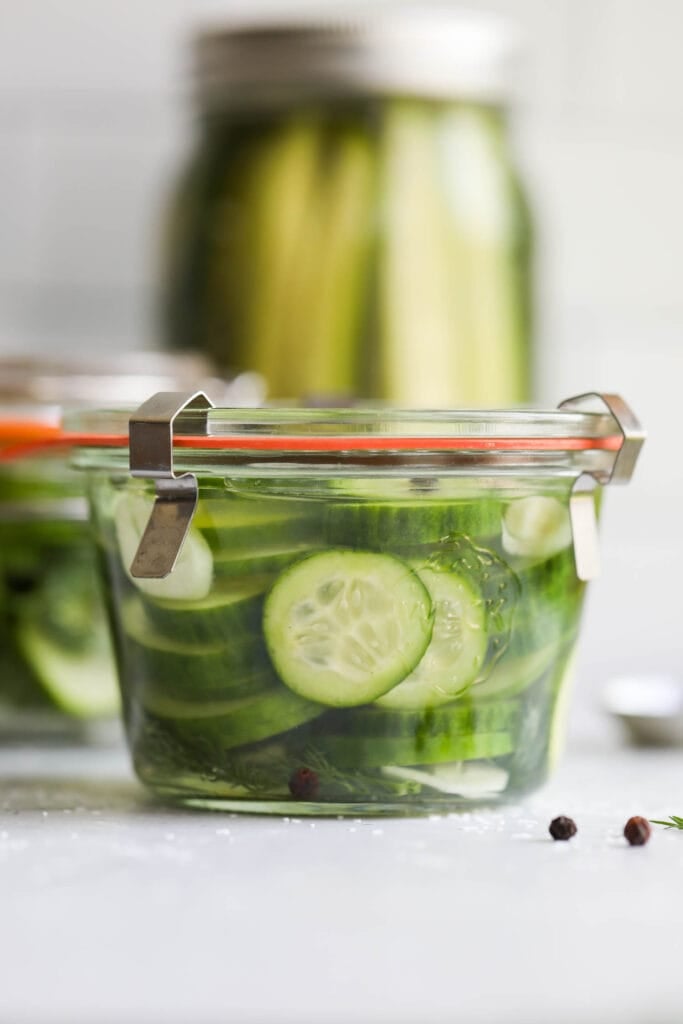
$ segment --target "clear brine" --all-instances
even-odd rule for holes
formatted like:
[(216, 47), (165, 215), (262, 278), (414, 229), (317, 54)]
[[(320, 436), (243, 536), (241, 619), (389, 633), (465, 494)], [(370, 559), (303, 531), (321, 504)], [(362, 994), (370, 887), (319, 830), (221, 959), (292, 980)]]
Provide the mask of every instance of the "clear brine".
[(545, 779), (556, 753), (562, 692), (577, 634), (584, 587), (576, 578), (567, 516), (568, 482), (453, 478), (327, 480), (314, 487), (304, 480), (227, 480), (200, 476), (200, 503), (174, 572), (165, 580), (134, 580), (127, 570), (154, 498), (149, 488), (101, 473), (92, 475), (97, 538), (107, 575), (128, 735), (139, 776), (156, 791), (182, 800), (279, 810), (330, 812), (439, 809), (506, 797), (535, 788)]

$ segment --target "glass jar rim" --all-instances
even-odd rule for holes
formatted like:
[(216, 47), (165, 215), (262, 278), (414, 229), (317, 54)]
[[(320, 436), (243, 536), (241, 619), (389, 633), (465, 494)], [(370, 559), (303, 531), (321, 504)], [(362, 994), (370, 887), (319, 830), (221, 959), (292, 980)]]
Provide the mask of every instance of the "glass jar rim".
[[(497, 410), (493, 411), (399, 410), (375, 407), (341, 409), (264, 407), (252, 409), (185, 409), (182, 430), (173, 432), (174, 457), (186, 469), (210, 459), (217, 464), (286, 462), (291, 468), (313, 462), (388, 466), (410, 462), (415, 465), (463, 465), (501, 463), (522, 467), (536, 465), (540, 457), (545, 464), (572, 465), (593, 471), (596, 461), (613, 462), (623, 443), (623, 434), (612, 414), (571, 410)], [(111, 448), (129, 453), (128, 422), (120, 412), (79, 413), (68, 417), (66, 426), (74, 447), (89, 449), (88, 464), (105, 466), (112, 458)]]
[[(165, 469), (148, 475), (173, 475), (173, 461), (182, 472), (200, 468), (210, 473), (233, 467), (291, 472), (297, 469), (370, 467), (446, 471), (495, 469), (564, 472), (577, 476), (585, 472), (608, 481), (617, 463), (633, 465), (644, 435), (633, 414), (618, 396), (586, 395), (553, 410), (521, 408), (504, 410), (400, 410), (378, 405), (346, 408), (280, 407), (214, 408), (203, 393), (172, 393), (157, 394), (134, 411), (80, 409), (67, 414), (60, 428), (29, 421), (21, 426), (24, 436), (16, 432), (17, 424), (0, 419), (0, 457), (3, 461), (48, 450), (77, 450), (72, 461), (82, 467), (105, 468), (138, 463), (142, 436), (158, 428)], [(586, 405), (596, 400), (603, 406), (599, 411)]]

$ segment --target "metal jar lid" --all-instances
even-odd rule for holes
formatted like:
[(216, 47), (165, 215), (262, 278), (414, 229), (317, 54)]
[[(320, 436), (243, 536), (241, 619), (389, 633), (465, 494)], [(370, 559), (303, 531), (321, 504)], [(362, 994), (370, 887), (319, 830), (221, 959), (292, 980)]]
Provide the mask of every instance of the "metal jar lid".
[(353, 95), (400, 95), (439, 99), (460, 98), (501, 105), (509, 94), (510, 66), (519, 45), (518, 33), (505, 21), (493, 13), (413, 6), (328, 16), (318, 13), (287, 20), (236, 21), (201, 32), (195, 43), (195, 63), (200, 106), (210, 112), (233, 105), (286, 103), (308, 97), (339, 97)]

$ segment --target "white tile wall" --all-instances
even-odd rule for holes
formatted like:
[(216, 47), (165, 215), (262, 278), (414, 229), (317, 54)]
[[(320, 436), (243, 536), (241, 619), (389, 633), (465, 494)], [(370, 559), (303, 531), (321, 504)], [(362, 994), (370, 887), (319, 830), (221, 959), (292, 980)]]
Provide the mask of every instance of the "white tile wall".
[[(539, 228), (540, 340), (538, 363), (538, 396), (551, 403), (567, 394), (597, 387), (623, 391), (646, 422), (651, 436), (632, 488), (608, 497), (604, 523), (604, 577), (592, 588), (583, 649), (583, 691), (613, 668), (683, 666), (678, 585), (683, 576), (679, 520), (683, 494), (683, 474), (677, 465), (678, 393), (683, 376), (683, 67), (683, 3), (673, 0), (468, 0), (468, 6), (497, 9), (515, 17), (527, 31), (530, 55), (522, 79), (517, 134), (520, 159), (534, 197)], [(149, 343), (154, 230), (168, 177), (188, 144), (189, 118), (185, 94), (186, 38), (195, 22), (240, 7), (236, 0), (96, 0), (4, 0), (0, 5), (0, 350), (116, 345), (134, 347)], [(285, 4), (249, 2), (255, 14)]]

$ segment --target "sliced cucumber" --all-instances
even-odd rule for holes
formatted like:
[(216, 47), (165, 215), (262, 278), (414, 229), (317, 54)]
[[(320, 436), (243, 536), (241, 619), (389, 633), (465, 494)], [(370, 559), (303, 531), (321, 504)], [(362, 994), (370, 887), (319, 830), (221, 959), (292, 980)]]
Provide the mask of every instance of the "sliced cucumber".
[(275, 574), (280, 572), (311, 553), (312, 547), (310, 543), (305, 544), (256, 548), (252, 549), (217, 553), (214, 565), (217, 580), (234, 577), (261, 576), (265, 574)]
[(418, 570), (418, 575), (429, 591), (434, 610), (434, 623), (431, 641), (418, 665), (406, 678), (377, 701), (379, 706), (407, 710), (416, 710), (449, 702), (476, 678), (485, 660), (488, 644), (485, 607), (481, 594), (477, 593), (466, 579), (454, 573), (423, 568)]
[(174, 716), (164, 719), (175, 734), (189, 744), (211, 745), (223, 750), (238, 746), (249, 745), (290, 730), (307, 722), (321, 714), (320, 705), (306, 700), (285, 688), (279, 686), (270, 691), (230, 702), (222, 705), (220, 714), (189, 716)]
[(265, 647), (260, 637), (244, 636), (229, 644), (191, 645), (164, 635), (152, 626), (140, 601), (130, 601), (123, 606), (122, 616), (126, 636), (124, 654), (144, 689), (184, 699), (201, 701), (227, 698), (248, 687), (254, 677), (259, 677), (269, 670), (270, 664)]
[(371, 550), (403, 550), (412, 546), (434, 544), (455, 533), (480, 537), (500, 534), (503, 503), (493, 499), (438, 501), (421, 499), (414, 501), (379, 502), (356, 502), (336, 503), (328, 506), (324, 532), (329, 543)]
[(561, 644), (554, 640), (543, 647), (525, 654), (515, 656), (509, 651), (498, 661), (486, 678), (472, 686), (468, 693), (468, 698), (474, 701), (495, 698), (502, 696), (508, 697), (518, 694), (532, 685), (550, 668), (562, 650)]
[(149, 621), (160, 633), (184, 644), (213, 645), (240, 642), (246, 636), (255, 634), (260, 630), (264, 595), (274, 577), (265, 576), (235, 580), (228, 585), (216, 588), (205, 598), (195, 601), (176, 601), (160, 598), (145, 597), (144, 606)]
[(192, 524), (200, 530), (213, 549), (223, 551), (238, 551), (244, 548), (256, 549), (261, 545), (284, 544), (305, 540), (315, 536), (319, 516), (316, 507), (304, 502), (273, 502), (236, 498), (226, 493), (218, 498), (208, 498), (200, 501)]
[(215, 698), (198, 700), (195, 693), (191, 690), (181, 696), (175, 696), (161, 683), (140, 688), (140, 700), (147, 711), (159, 717), (177, 719), (191, 719), (196, 722), (219, 717), (228, 713), (233, 709), (235, 702), (265, 694), (279, 684), (277, 678), (271, 670), (235, 681), (224, 695), (217, 694)]
[(419, 712), (386, 710), (378, 707), (366, 707), (344, 712), (333, 712), (316, 721), (311, 728), (310, 744), (338, 767), (377, 767), (393, 765), (418, 765), (502, 756), (514, 750), (520, 711), (520, 701), (494, 701), (479, 704), (464, 700)]
[(332, 711), (315, 723), (314, 734), (353, 740), (358, 736), (373, 739), (395, 740), (401, 738), (409, 739), (418, 749), (427, 741), (434, 739), (447, 739), (468, 737), (478, 733), (483, 734), (514, 731), (519, 713), (519, 702), (512, 700), (498, 701), (479, 704), (471, 702), (469, 690), (467, 696), (449, 704), (420, 711), (387, 710), (374, 705), (343, 711)]
[(101, 643), (93, 643), (79, 650), (66, 648), (56, 639), (47, 633), (33, 619), (28, 619), (17, 626), (17, 642), (25, 658), (54, 705), (71, 715), (84, 718), (113, 716), (119, 711), (119, 691), (112, 652), (103, 635)]
[(571, 525), (567, 506), (556, 498), (540, 495), (521, 498), (509, 503), (503, 517), (502, 530), (503, 546), (506, 552), (517, 557), (548, 558), (568, 547), (572, 541)]
[(209, 594), (213, 577), (213, 559), (210, 547), (196, 527), (190, 527), (172, 572), (165, 579), (139, 579), (131, 576), (130, 568), (151, 513), (153, 500), (141, 494), (122, 492), (117, 497), (114, 508), (114, 522), (119, 552), (128, 578), (143, 593), (180, 601), (200, 600)]
[(348, 737), (326, 737), (315, 747), (335, 765), (341, 768), (383, 767), (394, 765), (417, 765), (474, 760), (504, 756), (512, 752), (515, 746), (515, 734), (507, 732), (428, 736), (418, 741), (407, 736), (393, 738), (360, 736)]
[(288, 687), (300, 695), (331, 706), (354, 706), (372, 701), (402, 680), (417, 665), (431, 638), (433, 614), (430, 597), (423, 583), (407, 564), (388, 555), (367, 552), (330, 550), (308, 557), (280, 575), (266, 599), (263, 629), (266, 643), (277, 672)]
[(509, 645), (515, 620), (520, 607), (520, 582), (509, 567), (493, 550), (474, 544), (467, 536), (454, 534), (436, 546), (422, 568), (429, 568), (441, 572), (451, 572), (470, 582), (474, 590), (480, 592), (486, 610), (486, 630), (488, 638), (487, 663), (491, 666)]

